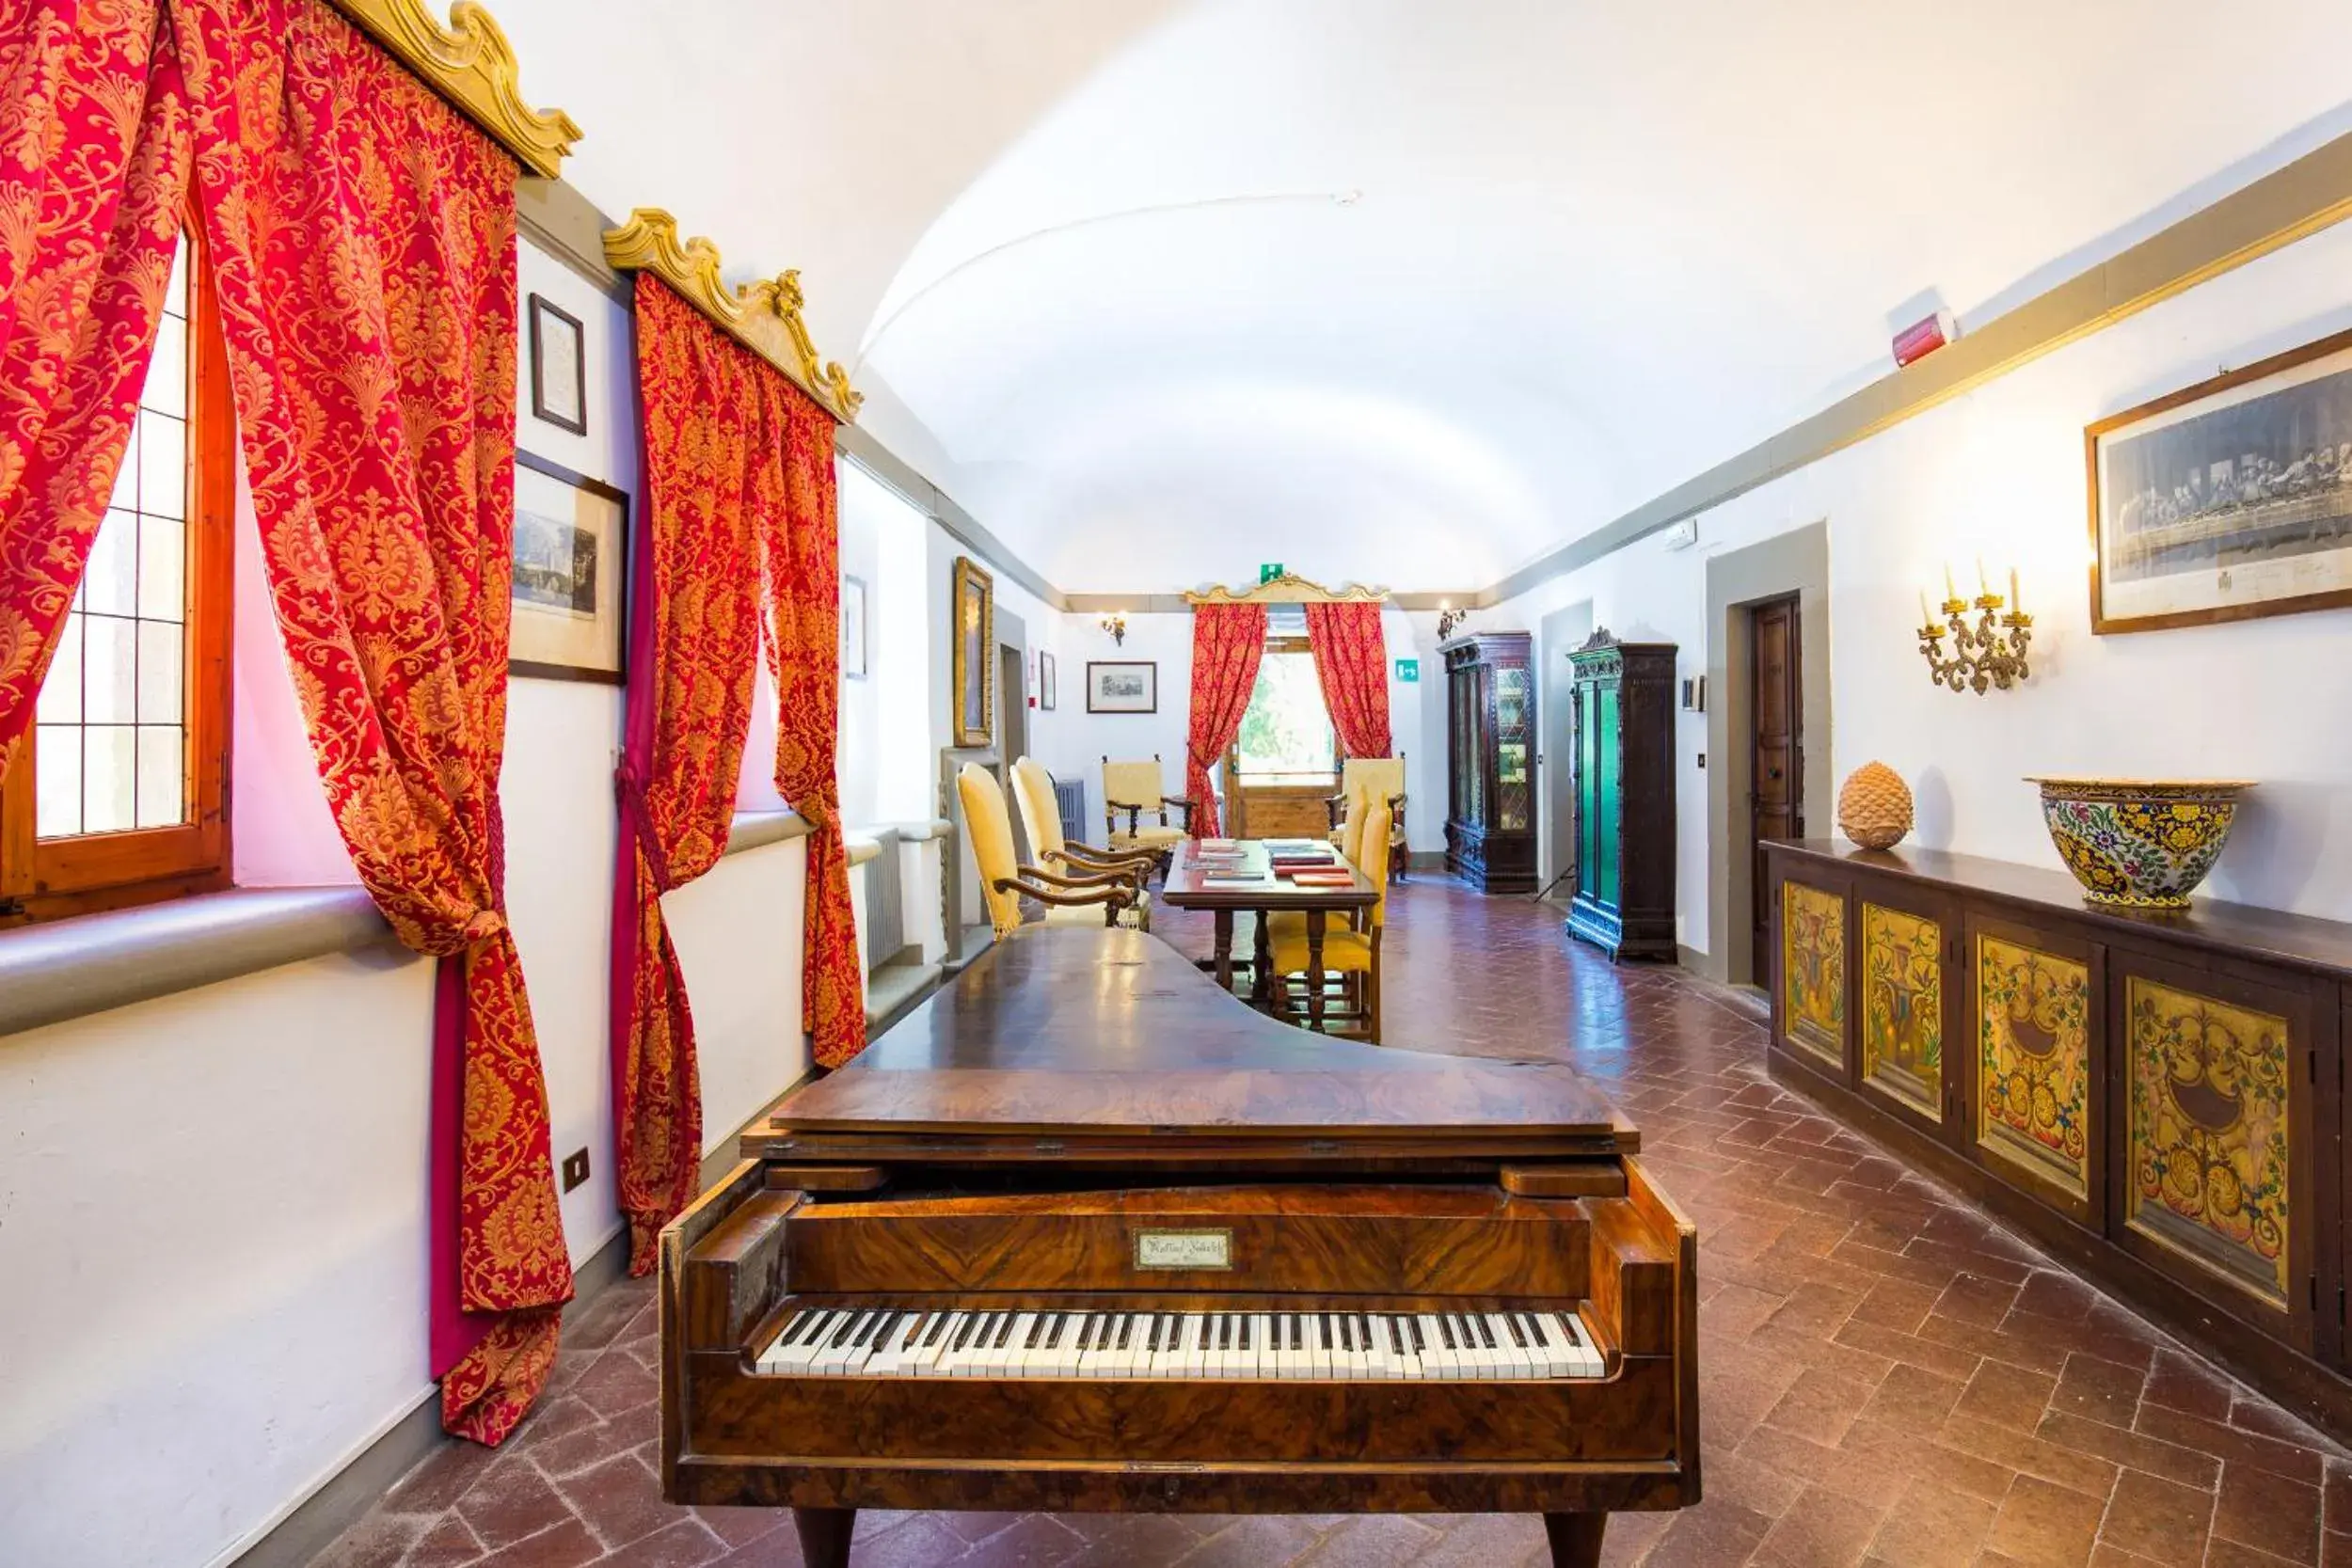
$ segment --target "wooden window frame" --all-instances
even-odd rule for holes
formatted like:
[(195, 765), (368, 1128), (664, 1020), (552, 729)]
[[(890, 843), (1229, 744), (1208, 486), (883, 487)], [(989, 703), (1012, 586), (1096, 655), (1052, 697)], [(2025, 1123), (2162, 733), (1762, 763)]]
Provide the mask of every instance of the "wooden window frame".
[(184, 782), (191, 817), (182, 825), (40, 839), (36, 834), (38, 725), (30, 726), (0, 787), (0, 927), (224, 890), (231, 878), (230, 785), (236, 421), (219, 312), (200, 229), (192, 214), (186, 222), (189, 334), (186, 652), (183, 664)]
[[(1332, 768), (1327, 775), (1291, 775), (1253, 774), (1248, 779), (1264, 780), (1278, 777), (1288, 781), (1282, 784), (1255, 784), (1250, 787), (1270, 788), (1315, 789), (1327, 794), (1338, 787), (1343, 762), (1334, 724)], [(1311, 639), (1303, 635), (1275, 635), (1266, 637), (1261, 655), (1311, 655)], [(1228, 778), (1237, 789), (1247, 781), (1242, 771), (1237, 735), (1235, 744), (1228, 749)]]

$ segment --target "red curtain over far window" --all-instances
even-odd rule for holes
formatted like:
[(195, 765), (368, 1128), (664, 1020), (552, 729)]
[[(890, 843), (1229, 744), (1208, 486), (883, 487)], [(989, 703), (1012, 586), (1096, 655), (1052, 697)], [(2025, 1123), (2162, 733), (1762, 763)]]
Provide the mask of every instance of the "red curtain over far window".
[(798, 388), (787, 387), (786, 525), (771, 538), (767, 576), (771, 603), (771, 658), (779, 701), (775, 783), (781, 796), (814, 825), (807, 839), (803, 934), (804, 1014), (817, 1063), (838, 1068), (863, 1049), (866, 1040), (863, 976), (858, 956), (836, 771), (840, 671), (838, 529), (834, 421), (829, 414)]
[(1325, 702), (1345, 757), (1371, 758), (1391, 756), (1392, 742), (1381, 606), (1375, 601), (1311, 603), (1304, 606), (1311, 648)]
[(1261, 604), (1204, 604), (1196, 606), (1184, 792), (1195, 803), (1192, 821), (1196, 832), (1209, 837), (1222, 832), (1209, 772), (1235, 740), (1253, 689), (1265, 640), (1266, 613)]

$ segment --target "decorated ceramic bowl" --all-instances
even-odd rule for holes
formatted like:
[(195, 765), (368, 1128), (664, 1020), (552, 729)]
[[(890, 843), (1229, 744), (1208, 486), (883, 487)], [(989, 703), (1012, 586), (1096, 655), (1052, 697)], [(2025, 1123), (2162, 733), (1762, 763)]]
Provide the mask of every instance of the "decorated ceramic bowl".
[(2254, 786), (2250, 781), (2166, 781), (2028, 776), (2040, 786), (2044, 823), (2060, 855), (2093, 903), (2138, 909), (2180, 909), (2188, 906), (2190, 893), (2209, 872), (2229, 835), (2242, 792)]

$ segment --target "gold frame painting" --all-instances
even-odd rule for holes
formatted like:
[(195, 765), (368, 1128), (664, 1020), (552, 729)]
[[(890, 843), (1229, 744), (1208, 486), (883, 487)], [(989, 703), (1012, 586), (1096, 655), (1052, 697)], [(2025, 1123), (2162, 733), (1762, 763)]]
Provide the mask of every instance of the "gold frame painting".
[(960, 556), (955, 560), (951, 598), (951, 726), (955, 747), (987, 747), (993, 737), (993, 688), (991, 654), (994, 643), (993, 576), (970, 558)]

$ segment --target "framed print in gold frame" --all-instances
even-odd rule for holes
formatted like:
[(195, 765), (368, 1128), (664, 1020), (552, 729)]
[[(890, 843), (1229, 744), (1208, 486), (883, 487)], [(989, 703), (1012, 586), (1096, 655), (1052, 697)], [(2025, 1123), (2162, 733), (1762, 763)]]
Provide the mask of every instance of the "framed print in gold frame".
[(2219, 623), (2352, 605), (2352, 332), (2348, 330), (2217, 376), (2091, 424), (2085, 433), (2092, 557), (2090, 582), (2092, 630), (2101, 635)]
[(993, 736), (993, 694), (992, 675), (993, 635), (993, 577), (969, 558), (959, 556), (954, 564), (951, 604), (952, 728), (956, 747), (986, 747)]

